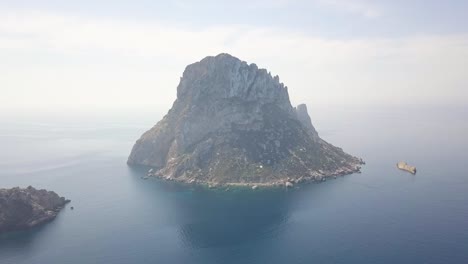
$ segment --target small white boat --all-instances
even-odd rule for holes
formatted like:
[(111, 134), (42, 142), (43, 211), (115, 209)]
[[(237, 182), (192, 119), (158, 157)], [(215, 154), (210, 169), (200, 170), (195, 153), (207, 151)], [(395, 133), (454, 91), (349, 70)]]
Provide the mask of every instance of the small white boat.
[(406, 162), (398, 162), (397, 165), (398, 169), (403, 170), (409, 172), (413, 174), (416, 174), (416, 167), (408, 165)]

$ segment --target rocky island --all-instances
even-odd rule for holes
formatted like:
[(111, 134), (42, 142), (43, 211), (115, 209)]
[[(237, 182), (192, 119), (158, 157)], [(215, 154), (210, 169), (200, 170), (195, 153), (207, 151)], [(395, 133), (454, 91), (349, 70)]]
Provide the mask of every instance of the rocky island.
[(9, 189), (0, 189), (0, 233), (10, 231), (26, 229), (37, 226), (50, 221), (56, 217), (58, 213), (70, 200), (68, 200), (63, 197), (58, 196), (55, 192), (43, 190), (44, 189), (38, 190), (30, 186), (24, 189), (16, 187)]
[(266, 70), (240, 60), (228, 54), (207, 57), (186, 67), (177, 89), (177, 98), (166, 116), (137, 140), (128, 159), (128, 164), (150, 166), (149, 175), (180, 182), (208, 184), (212, 186), (225, 185), (273, 186), (282, 185), (289, 187), (294, 184), (309, 181), (321, 181), (327, 177), (344, 175), (359, 172), (363, 160), (350, 155), (320, 138), (311, 121), (306, 105), (302, 104), (295, 107), (291, 105), (287, 87), (279, 81), (279, 76), (273, 76)]

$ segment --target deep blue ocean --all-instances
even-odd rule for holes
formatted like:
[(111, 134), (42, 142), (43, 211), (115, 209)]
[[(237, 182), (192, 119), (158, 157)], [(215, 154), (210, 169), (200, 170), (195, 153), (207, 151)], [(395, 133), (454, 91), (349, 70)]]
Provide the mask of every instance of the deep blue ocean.
[[(290, 190), (281, 189), (256, 191), (236, 189), (225, 191), (183, 186), (153, 179), (143, 180), (144, 170), (127, 167), (126, 160), (134, 141), (161, 118), (162, 114), (143, 113), (81, 115), (43, 114), (16, 116), (5, 114), (1, 117), (0, 138), (0, 188), (19, 186), (51, 189), (73, 201), (52, 222), (31, 230), (0, 235), (0, 264), (7, 264), (166, 263), (240, 263), (360, 263), (421, 263), (460, 264), (468, 262), (468, 110), (461, 107), (394, 106), (361, 108), (350, 107), (334, 108), (309, 108), (312, 120), (322, 138), (365, 160), (362, 174), (355, 174)], [(397, 161), (405, 161), (418, 167), (417, 175), (412, 175), (395, 169)]]

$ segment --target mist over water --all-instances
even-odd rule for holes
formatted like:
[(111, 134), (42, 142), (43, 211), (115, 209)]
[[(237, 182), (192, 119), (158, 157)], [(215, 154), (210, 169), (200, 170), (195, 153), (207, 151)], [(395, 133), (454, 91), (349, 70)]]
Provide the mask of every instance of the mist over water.
[[(468, 258), (468, 177), (465, 163), (468, 159), (468, 132), (467, 109), (460, 107), (397, 107), (363, 108), (309, 108), (311, 118), (321, 137), (366, 161), (362, 174), (355, 174), (317, 184), (306, 185), (294, 190), (209, 190), (153, 180), (142, 180), (145, 170), (126, 166), (126, 160), (134, 141), (164, 115), (111, 114), (64, 117), (57, 116), (3, 117), (0, 136), (0, 188), (33, 186), (53, 190), (73, 201), (52, 223), (31, 230), (0, 235), (0, 263), (247, 263), (464, 263)], [(406, 161), (419, 169), (415, 176), (395, 169), (397, 161)]]

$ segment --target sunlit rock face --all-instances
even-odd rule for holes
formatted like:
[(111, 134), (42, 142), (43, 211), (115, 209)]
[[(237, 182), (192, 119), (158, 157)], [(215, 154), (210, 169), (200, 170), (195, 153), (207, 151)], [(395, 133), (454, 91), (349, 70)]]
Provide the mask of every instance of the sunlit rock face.
[(207, 57), (200, 61), (186, 67), (177, 89), (177, 98), (167, 115), (136, 142), (128, 159), (129, 164), (147, 165), (155, 168), (154, 175), (168, 179), (191, 182), (242, 183), (279, 183), (288, 180), (312, 180), (318, 177), (346, 174), (359, 170), (360, 160), (344, 152), (321, 139), (312, 124), (305, 105), (299, 105), (296, 109), (291, 105), (287, 88), (279, 80), (278, 76), (273, 77), (267, 70), (258, 68), (255, 64), (248, 64), (228, 54), (220, 54), (214, 57)]

